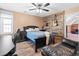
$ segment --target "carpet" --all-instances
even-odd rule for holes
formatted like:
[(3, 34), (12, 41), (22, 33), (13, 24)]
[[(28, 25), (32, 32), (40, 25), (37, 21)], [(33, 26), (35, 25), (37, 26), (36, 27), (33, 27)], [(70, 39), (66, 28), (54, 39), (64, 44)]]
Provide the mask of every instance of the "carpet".
[(17, 54), (19, 56), (42, 56), (41, 53), (40, 49), (39, 48), (37, 53), (36, 54), (32, 43), (28, 41), (24, 41), (26, 42), (21, 42), (16, 44), (16, 50), (15, 54)]

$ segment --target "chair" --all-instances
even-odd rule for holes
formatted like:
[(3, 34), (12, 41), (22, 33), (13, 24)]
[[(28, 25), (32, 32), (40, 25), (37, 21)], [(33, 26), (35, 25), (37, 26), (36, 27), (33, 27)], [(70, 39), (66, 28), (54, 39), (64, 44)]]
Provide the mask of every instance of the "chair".
[(52, 44), (42, 48), (41, 50), (41, 54), (44, 56), (75, 56), (79, 55), (79, 42), (70, 41), (69, 39), (63, 38), (62, 42), (58, 43), (59, 44), (52, 45)]

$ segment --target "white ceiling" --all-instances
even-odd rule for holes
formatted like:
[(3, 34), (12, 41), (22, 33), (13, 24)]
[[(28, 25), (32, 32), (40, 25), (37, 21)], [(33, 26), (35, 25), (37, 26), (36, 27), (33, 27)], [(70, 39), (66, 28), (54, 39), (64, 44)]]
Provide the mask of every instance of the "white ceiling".
[[(29, 11), (29, 9), (31, 9), (34, 7), (31, 3), (0, 3), (0, 8), (2, 8), (2, 9), (10, 10), (11, 11), (21, 12), (22, 13), (30, 14), (30, 15), (39, 16), (39, 17), (44, 17), (44, 16), (47, 16), (51, 14), (53, 14), (57, 12), (61, 11), (67, 8), (71, 8), (71, 7), (79, 6), (79, 3), (52, 3), (49, 6), (45, 7), (45, 9), (51, 10), (49, 12), (42, 11), (42, 13), (38, 13), (38, 12), (36, 12), (35, 10), (34, 11)], [(43, 8), (44, 8), (44, 7)]]

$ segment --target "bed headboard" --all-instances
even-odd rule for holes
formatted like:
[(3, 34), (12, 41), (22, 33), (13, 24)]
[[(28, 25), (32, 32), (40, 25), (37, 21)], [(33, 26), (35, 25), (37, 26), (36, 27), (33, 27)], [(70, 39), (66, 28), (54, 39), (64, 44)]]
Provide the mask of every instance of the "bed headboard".
[(33, 28), (31, 29), (40, 28), (38, 26), (27, 26), (23, 27), (24, 32), (26, 29)]

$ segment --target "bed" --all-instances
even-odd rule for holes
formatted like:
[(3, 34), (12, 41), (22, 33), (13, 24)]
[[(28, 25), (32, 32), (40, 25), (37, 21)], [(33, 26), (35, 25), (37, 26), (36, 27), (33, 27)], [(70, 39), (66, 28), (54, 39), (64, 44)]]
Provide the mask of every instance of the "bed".
[(35, 48), (35, 52), (37, 52), (37, 49), (42, 47), (46, 45), (46, 37), (44, 31), (40, 31), (39, 28), (40, 27), (34, 26), (27, 26), (23, 28), (25, 29), (24, 30), (26, 34), (25, 35), (25, 39), (28, 40), (29, 40), (34, 44)]

